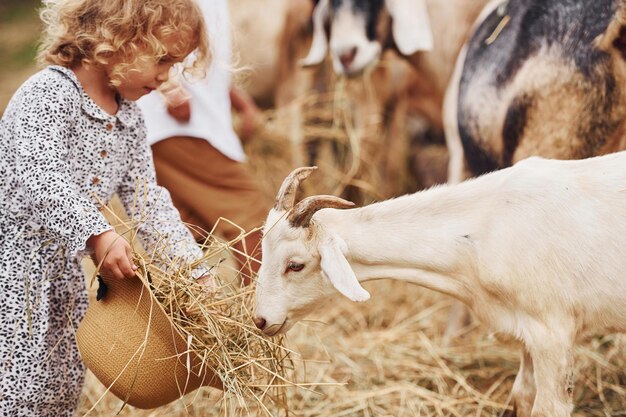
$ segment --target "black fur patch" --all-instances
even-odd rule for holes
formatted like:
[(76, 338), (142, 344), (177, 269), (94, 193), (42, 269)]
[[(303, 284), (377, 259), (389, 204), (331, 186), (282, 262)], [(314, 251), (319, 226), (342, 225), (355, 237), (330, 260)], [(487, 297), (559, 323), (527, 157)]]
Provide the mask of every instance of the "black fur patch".
[[(464, 151), (464, 155), (470, 172), (476, 176), (491, 172), (500, 168), (500, 166), (496, 158), (480, 146), (477, 141), (472, 135), (468, 129), (459, 124), (459, 131)], [(468, 124), (474, 124), (476, 123), (466, 118), (463, 120)]]
[[(588, 77), (599, 60), (607, 59), (606, 54), (594, 48), (593, 43), (596, 37), (606, 30), (616, 10), (614, 0), (511, 0), (502, 14), (498, 14), (498, 10), (491, 13), (475, 32), (468, 46), (468, 52), (465, 64), (465, 72), (471, 75), (483, 69), (484, 62), (499, 63), (494, 69), (498, 86), (509, 82), (528, 58), (536, 54), (541, 47), (558, 44), (566, 56), (571, 57), (580, 71)], [(511, 17), (510, 21), (491, 45), (486, 45), (485, 41), (493, 34), (505, 14)]]
[[(565, 55), (572, 58), (578, 68), (584, 75), (589, 76), (598, 61), (607, 59), (606, 54), (594, 48), (593, 43), (596, 37), (605, 31), (616, 10), (614, 0), (511, 0), (504, 13), (512, 18), (500, 35), (492, 45), (486, 47), (485, 40), (494, 32), (502, 17), (495, 12), (481, 25), (471, 40), (467, 60), (469, 64), (476, 57), (475, 63), (478, 64), (485, 59), (494, 60), (501, 63), (496, 73), (497, 83), (501, 85), (511, 80), (526, 60), (537, 53), (540, 48), (558, 45)], [(516, 51), (512, 55), (509, 51)]]
[(502, 135), (504, 142), (504, 146), (502, 156), (502, 165), (507, 166), (512, 165), (513, 157), (526, 126), (528, 110), (531, 104), (531, 98), (524, 96), (514, 98), (508, 109), (504, 121)]
[(624, 59), (626, 59), (626, 26), (622, 26), (620, 29), (619, 36), (614, 40), (613, 45), (621, 54)]
[[(365, 17), (366, 25), (366, 36), (371, 41), (376, 39), (376, 28), (379, 16), (384, 5), (384, 0), (349, 0), (352, 6), (353, 11), (355, 15), (361, 15)], [(334, 11), (341, 7), (346, 0), (331, 0), (331, 9)]]

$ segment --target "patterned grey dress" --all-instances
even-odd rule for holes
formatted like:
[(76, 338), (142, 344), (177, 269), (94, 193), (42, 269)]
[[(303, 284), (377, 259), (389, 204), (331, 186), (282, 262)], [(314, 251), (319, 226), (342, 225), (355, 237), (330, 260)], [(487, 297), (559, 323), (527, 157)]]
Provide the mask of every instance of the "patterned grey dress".
[(36, 74), (23, 84), (10, 101), (0, 126), (0, 416), (69, 416), (75, 414), (84, 376), (84, 368), (76, 347), (74, 331), (86, 311), (88, 300), (80, 261), (88, 238), (111, 228), (99, 210), (99, 202), (108, 202), (116, 192), (127, 210), (137, 205), (136, 196), (137, 182), (141, 185), (142, 226), (140, 236), (148, 247), (166, 238), (174, 255), (191, 260), (202, 255), (173, 205), (167, 191), (156, 184), (150, 148), (146, 142), (143, 119), (135, 103), (121, 100), (116, 116), (108, 115), (90, 99), (71, 70), (57, 66), (51, 66)]

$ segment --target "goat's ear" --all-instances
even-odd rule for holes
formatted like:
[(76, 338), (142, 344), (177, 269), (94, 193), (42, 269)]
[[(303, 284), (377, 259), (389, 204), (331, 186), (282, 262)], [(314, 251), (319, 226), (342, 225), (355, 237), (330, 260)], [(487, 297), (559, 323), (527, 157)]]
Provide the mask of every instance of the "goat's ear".
[(303, 66), (311, 66), (320, 64), (326, 57), (328, 50), (328, 41), (324, 26), (329, 16), (329, 0), (320, 0), (315, 6), (312, 14), (313, 24), (313, 35), (311, 47), (306, 57), (299, 62)]
[(339, 292), (351, 300), (358, 302), (369, 300), (370, 295), (359, 283), (342, 250), (342, 246), (346, 244), (337, 237), (330, 237), (324, 240), (320, 246), (321, 266), (322, 272)]
[(418, 51), (429, 51), (433, 49), (433, 37), (427, 8), (425, 0), (385, 0), (386, 5), (392, 20), (392, 34), (399, 51), (406, 56), (411, 55)]

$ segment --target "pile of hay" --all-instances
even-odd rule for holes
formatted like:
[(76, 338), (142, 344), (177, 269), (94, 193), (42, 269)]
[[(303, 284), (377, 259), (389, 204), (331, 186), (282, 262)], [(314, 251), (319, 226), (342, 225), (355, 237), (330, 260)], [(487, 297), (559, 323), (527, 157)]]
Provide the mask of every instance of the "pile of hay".
[[(325, 308), (309, 322), (295, 326), (288, 336), (288, 343), (300, 352), (307, 368), (307, 380), (323, 382), (330, 385), (316, 387), (317, 394), (294, 390), (289, 397), (290, 408), (302, 417), (364, 417), (375, 416), (384, 417), (477, 416), (486, 417), (499, 416), (509, 408), (510, 391), (519, 366), (519, 347), (517, 342), (492, 335), (487, 328), (477, 323), (449, 347), (445, 347), (442, 337), (452, 300), (448, 297), (407, 283), (387, 280), (365, 284), (373, 299), (365, 303), (353, 303), (338, 297), (330, 308)], [(575, 364), (574, 417), (626, 416), (626, 335), (607, 335), (576, 348)]]
[[(395, 417), (466, 416), (487, 417), (500, 416), (508, 407), (510, 390), (519, 365), (517, 345), (511, 341), (501, 341), (491, 336), (486, 328), (476, 324), (453, 347), (443, 347), (442, 335), (451, 301), (448, 297), (405, 283), (390, 281), (366, 283), (367, 288), (372, 294), (372, 300), (363, 304), (352, 303), (339, 297), (310, 319), (295, 326), (286, 337), (285, 344), (301, 356), (292, 362), (296, 374), (304, 387), (284, 387), (286, 408), (275, 407), (270, 400), (267, 404), (273, 416), (327, 417)], [(603, 338), (597, 338), (577, 349), (574, 393), (575, 417), (626, 416), (626, 335), (611, 335)], [(268, 413), (253, 400), (243, 404), (234, 395), (223, 398), (210, 390), (199, 390), (190, 401), (180, 402), (150, 412), (128, 408), (120, 414), (127, 416), (241, 416), (262, 417)], [(98, 408), (97, 416), (111, 416), (119, 409), (119, 401), (110, 398)]]
[[(370, 202), (390, 197), (390, 190), (406, 190), (407, 183), (409, 154), (407, 150), (400, 158), (393, 158), (391, 148), (397, 148), (397, 144), (392, 144), (385, 133), (388, 127), (383, 115), (370, 110), (370, 114), (355, 115), (355, 99), (371, 104), (377, 102), (375, 90), (368, 78), (364, 82), (343, 79), (332, 81), (327, 91), (312, 91), (281, 109), (267, 111), (265, 124), (245, 146), (254, 170), (264, 178), (263, 186), (269, 197), (273, 198), (284, 177), (296, 166), (318, 166), (325, 174), (317, 178), (318, 186), (329, 194), (342, 195), (358, 202)], [(387, 174), (391, 158), (399, 167), (395, 167), (396, 175), (391, 177)], [(393, 139), (405, 143), (408, 150), (408, 139), (402, 135)], [(401, 128), (395, 133), (405, 133)]]
[[(372, 295), (372, 300), (364, 304), (354, 304), (339, 297), (310, 321), (298, 325), (288, 334), (287, 342), (302, 354), (302, 376), (308, 383), (320, 382), (315, 391), (289, 390), (289, 407), (299, 416), (323, 417), (418, 416), (498, 416), (510, 408), (510, 391), (519, 367), (519, 344), (514, 340), (505, 340), (477, 323), (451, 347), (445, 347), (442, 339), (451, 298), (409, 284), (387, 281), (366, 284)], [(306, 154), (309, 141), (316, 136), (331, 148), (351, 150), (350, 132), (338, 108), (345, 101), (340, 91), (333, 95), (314, 93), (304, 98), (301, 104), (303, 125), (301, 135), (306, 141), (296, 145), (275, 132), (286, 132), (290, 121), (279, 113), (272, 113), (266, 128), (248, 147), (250, 158), (259, 175), (271, 182), (270, 196), (274, 196), (281, 182), (294, 166), (288, 159), (294, 153)], [(626, 335), (608, 335), (596, 338), (577, 348), (575, 362), (574, 417), (626, 416)], [(321, 160), (317, 181), (306, 182), (306, 194), (337, 194), (345, 184), (359, 184), (350, 173), (350, 166), (329, 158)], [(378, 198), (371, 190), (373, 183), (362, 189), (369, 199)], [(382, 137), (377, 152), (385, 152), (385, 141)], [(326, 103), (320, 110), (314, 103)], [(278, 172), (271, 167), (281, 167)]]

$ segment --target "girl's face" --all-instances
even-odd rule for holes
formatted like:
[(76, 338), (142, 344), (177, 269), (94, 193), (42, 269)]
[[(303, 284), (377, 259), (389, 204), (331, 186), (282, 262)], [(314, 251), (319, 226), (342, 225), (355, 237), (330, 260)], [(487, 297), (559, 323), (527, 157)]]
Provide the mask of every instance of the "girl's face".
[(180, 40), (180, 35), (172, 35), (163, 42), (169, 53), (157, 61), (142, 64), (138, 66), (127, 69), (120, 80), (120, 84), (114, 87), (118, 94), (125, 99), (134, 101), (156, 89), (163, 83), (167, 81), (169, 76), (170, 71), (173, 65), (182, 62), (185, 57), (178, 53), (176, 46), (181, 45)]

